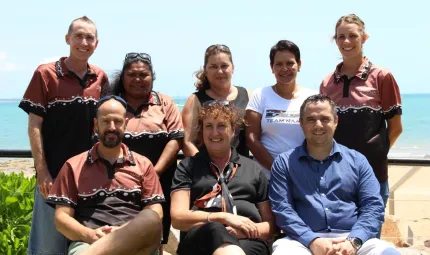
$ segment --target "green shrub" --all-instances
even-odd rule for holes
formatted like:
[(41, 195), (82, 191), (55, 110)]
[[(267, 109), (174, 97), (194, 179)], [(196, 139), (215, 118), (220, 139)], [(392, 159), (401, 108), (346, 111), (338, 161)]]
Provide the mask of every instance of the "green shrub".
[(0, 254), (5, 255), (15, 255), (26, 254), (27, 244), (30, 232), (31, 219), (32, 215), (32, 210), (34, 199), (33, 191), (36, 183), (35, 177), (27, 178), (22, 174), (8, 174), (0, 173)]

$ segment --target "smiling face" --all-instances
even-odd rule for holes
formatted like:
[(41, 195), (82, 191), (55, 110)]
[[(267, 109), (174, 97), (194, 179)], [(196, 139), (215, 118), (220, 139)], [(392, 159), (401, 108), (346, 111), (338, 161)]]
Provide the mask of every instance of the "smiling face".
[(120, 145), (123, 138), (127, 121), (126, 116), (125, 118), (126, 111), (125, 107), (119, 102), (113, 99), (110, 99), (101, 105), (98, 110), (97, 117), (94, 121), (94, 125), (95, 127), (101, 143), (107, 148), (114, 148)]
[(231, 86), (231, 81), (232, 75), (234, 71), (234, 67), (229, 55), (223, 52), (219, 52), (221, 53), (214, 54), (208, 57), (208, 60), (205, 66), (204, 72), (211, 86), (214, 87), (223, 88), (227, 86)]
[(283, 85), (287, 85), (295, 82), (297, 76), (297, 72), (299, 71), (301, 65), (301, 61), (297, 62), (295, 55), (291, 52), (287, 50), (282, 50), (275, 53), (273, 64), (271, 67), (272, 68), (272, 72), (275, 76), (277, 84)]
[(364, 33), (363, 28), (358, 24), (354, 23), (350, 23), (343, 21), (338, 26), (336, 29), (336, 34), (335, 39), (339, 50), (342, 55), (343, 59), (347, 59), (351, 58), (362, 57), (363, 53), (363, 44), (367, 41), (368, 35)]
[(151, 93), (153, 81), (152, 73), (148, 65), (141, 61), (131, 63), (129, 67), (124, 70), (123, 79), (123, 83), (126, 97), (131, 97), (139, 99), (146, 98)]
[(232, 140), (234, 136), (234, 132), (231, 123), (226, 119), (220, 116), (214, 119), (212, 116), (209, 116), (203, 120), (202, 131), (203, 142), (207, 149), (209, 154), (218, 155), (225, 153), (229, 153), (230, 149), (230, 145)]
[(319, 101), (315, 103), (311, 102), (307, 104), (304, 110), (303, 116), (300, 120), (300, 124), (304, 133), (306, 140), (308, 146), (317, 147), (321, 147), (332, 146), (334, 132), (335, 132), (338, 122), (338, 117), (333, 115), (333, 109), (328, 101)]
[(78, 20), (73, 23), (71, 31), (66, 36), (66, 42), (70, 47), (70, 57), (77, 60), (83, 61), (87, 61), (94, 52), (98, 45), (98, 41), (96, 33), (96, 29), (95, 25), (87, 22)]

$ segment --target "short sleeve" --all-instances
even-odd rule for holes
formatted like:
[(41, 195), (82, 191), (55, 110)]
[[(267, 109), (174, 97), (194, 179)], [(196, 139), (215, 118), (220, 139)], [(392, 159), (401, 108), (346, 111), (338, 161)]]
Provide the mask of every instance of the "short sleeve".
[(173, 177), (171, 191), (173, 192), (177, 190), (186, 189), (191, 189), (192, 183), (192, 175), (191, 171), (192, 167), (192, 158), (188, 157), (181, 161), (178, 165)]
[(246, 110), (250, 110), (263, 114), (264, 111), (262, 101), (262, 90), (261, 88), (254, 91), (250, 99), (246, 108)]
[(269, 188), (269, 183), (265, 174), (262, 169), (261, 171), (260, 169), (258, 177), (257, 197), (257, 203), (264, 202), (269, 200), (268, 194)]
[(161, 203), (165, 202), (165, 199), (159, 179), (153, 167), (152, 163), (147, 160), (148, 162), (142, 167), (146, 168), (144, 170), (144, 174), (143, 179), (141, 184), (142, 188), (142, 206), (145, 207), (152, 204)]
[(164, 95), (163, 96), (163, 107), (165, 107), (166, 111), (166, 113), (165, 122), (168, 134), (170, 139), (180, 139), (184, 137), (184, 130), (182, 122), (181, 114), (178, 107), (171, 98)]
[(401, 115), (402, 111), (400, 91), (396, 81), (391, 73), (387, 72), (381, 71), (378, 78), (379, 82), (379, 86), (378, 87), (381, 99), (382, 108), (386, 119), (389, 119), (396, 115)]
[(48, 204), (54, 207), (57, 205), (61, 205), (68, 206), (74, 208), (77, 206), (78, 192), (76, 184), (73, 173), (73, 170), (69, 162), (66, 162), (61, 169), (57, 177), (54, 182), (51, 190), (46, 200)]
[(39, 67), (34, 73), (32, 78), (26, 90), (22, 100), (20, 102), (19, 107), (29, 114), (30, 113), (43, 117), (46, 115), (47, 103), (47, 99), (48, 89), (47, 84), (44, 80), (41, 67)]

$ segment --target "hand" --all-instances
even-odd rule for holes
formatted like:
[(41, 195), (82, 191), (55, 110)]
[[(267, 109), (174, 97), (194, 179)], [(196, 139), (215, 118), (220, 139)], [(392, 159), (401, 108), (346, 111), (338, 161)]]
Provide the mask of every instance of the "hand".
[(53, 181), (53, 180), (47, 168), (44, 169), (39, 169), (37, 172), (37, 184), (41, 194), (44, 198), (45, 200), (47, 197), (52, 187)]
[(91, 244), (103, 237), (107, 235), (108, 234), (104, 233), (102, 229), (110, 226), (104, 226), (96, 229), (90, 229), (83, 241), (87, 243)]
[(259, 237), (259, 232), (256, 223), (255, 223), (248, 218), (246, 217), (235, 215), (230, 213), (226, 213), (224, 219), (225, 226), (226, 225), (232, 227), (243, 232), (246, 236), (246, 238), (253, 239), (255, 239)]
[(329, 238), (315, 238), (310, 244), (310, 249), (313, 255), (331, 255), (336, 254), (337, 250), (333, 247), (333, 243), (338, 243), (346, 240), (344, 239), (346, 238), (339, 238), (335, 239)]
[(105, 235), (106, 233), (106, 235), (111, 233), (121, 228), (120, 226), (104, 226), (99, 229), (102, 231)]
[(333, 247), (336, 251), (337, 249), (336, 255), (356, 255), (356, 251), (357, 252), (353, 246), (352, 245), (350, 241), (346, 240), (345, 241), (336, 243), (333, 243)]
[(246, 239), (247, 237), (244, 232), (240, 230), (233, 227), (227, 226), (226, 228), (228, 232), (239, 240), (242, 239)]

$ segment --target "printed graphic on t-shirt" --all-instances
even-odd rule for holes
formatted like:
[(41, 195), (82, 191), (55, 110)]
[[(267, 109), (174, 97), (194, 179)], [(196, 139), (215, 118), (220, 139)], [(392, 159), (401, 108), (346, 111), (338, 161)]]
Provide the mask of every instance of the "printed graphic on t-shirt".
[(299, 123), (299, 112), (293, 112), (284, 110), (268, 109), (267, 108), (265, 118), (268, 124), (269, 123)]

